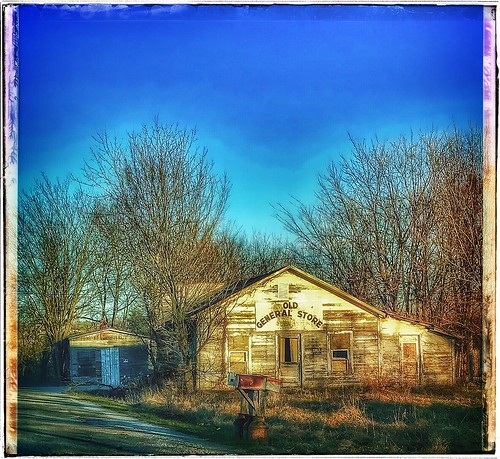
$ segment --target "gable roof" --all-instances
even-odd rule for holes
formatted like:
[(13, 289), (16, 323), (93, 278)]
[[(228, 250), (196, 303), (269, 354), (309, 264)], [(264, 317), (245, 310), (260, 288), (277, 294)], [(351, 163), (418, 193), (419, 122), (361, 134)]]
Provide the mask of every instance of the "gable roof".
[(378, 317), (383, 317), (387, 314), (385, 312), (365, 302), (342, 290), (294, 266), (290, 265), (282, 268), (282, 272), (289, 271), (309, 282), (347, 301), (352, 304), (357, 306), (361, 309)]
[(226, 286), (217, 291), (210, 297), (196, 308), (187, 313), (188, 316), (193, 316), (209, 307), (224, 301), (224, 302), (234, 298), (241, 294), (246, 290), (250, 290), (252, 286), (256, 285), (262, 280), (267, 281), (267, 278), (271, 278), (273, 274), (284, 269), (282, 268), (271, 272), (251, 278), (244, 280), (237, 281)]
[(246, 280), (235, 282), (220, 290), (213, 296), (194, 310), (190, 312), (190, 315), (195, 315), (205, 309), (216, 304), (229, 301), (238, 297), (264, 284), (286, 272), (290, 272), (303, 279), (343, 299), (365, 311), (377, 317), (382, 318), (391, 317), (395, 319), (413, 324), (422, 326), (431, 332), (457, 339), (461, 339), (462, 337), (450, 333), (432, 324), (422, 321), (400, 316), (394, 313), (390, 313), (377, 308), (332, 285), (297, 267), (292, 265), (288, 265), (272, 271)]
[(194, 315), (202, 310), (221, 302), (226, 302), (246, 293), (251, 290), (264, 284), (286, 272), (290, 272), (303, 279), (345, 300), (378, 317), (385, 317), (386, 313), (364, 302), (336, 287), (292, 265), (288, 265), (265, 274), (231, 284), (218, 292), (207, 301), (191, 312)]
[(403, 316), (399, 314), (392, 312), (385, 312), (386, 316), (392, 318), (396, 320), (407, 322), (414, 325), (418, 325), (424, 327), (430, 332), (460, 340), (464, 339), (464, 337), (460, 335), (451, 333), (433, 324), (419, 319), (415, 319), (407, 316)]

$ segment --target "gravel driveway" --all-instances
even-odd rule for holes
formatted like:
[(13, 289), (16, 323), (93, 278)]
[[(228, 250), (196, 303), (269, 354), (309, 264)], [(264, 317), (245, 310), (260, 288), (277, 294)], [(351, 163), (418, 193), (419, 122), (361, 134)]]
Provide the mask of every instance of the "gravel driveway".
[(84, 401), (73, 398), (71, 395), (44, 388), (44, 390), (21, 389), (19, 393), (18, 420), (18, 455), (177, 455), (207, 455), (236, 454), (234, 450), (216, 443), (137, 420), (129, 416), (113, 412), (106, 408)]

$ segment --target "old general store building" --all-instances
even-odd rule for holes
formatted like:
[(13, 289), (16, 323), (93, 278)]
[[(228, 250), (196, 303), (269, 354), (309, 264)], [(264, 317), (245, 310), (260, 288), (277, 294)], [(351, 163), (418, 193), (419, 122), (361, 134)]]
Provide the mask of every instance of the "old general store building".
[(217, 306), (225, 305), (227, 316), (225, 324), (198, 355), (198, 387), (209, 388), (223, 385), (229, 372), (263, 374), (281, 379), (284, 386), (312, 386), (318, 384), (349, 384), (379, 381), (412, 384), (450, 384), (455, 381), (456, 337), (426, 323), (419, 323), (394, 317), (293, 266), (288, 266), (271, 273), (249, 280), (229, 295), (217, 298)]

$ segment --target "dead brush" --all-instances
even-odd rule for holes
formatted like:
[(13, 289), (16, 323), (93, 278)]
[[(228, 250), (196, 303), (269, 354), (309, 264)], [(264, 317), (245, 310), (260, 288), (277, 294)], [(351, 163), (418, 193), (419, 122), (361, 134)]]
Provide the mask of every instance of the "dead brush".
[(359, 427), (366, 427), (374, 425), (373, 419), (369, 418), (366, 413), (366, 410), (362, 404), (358, 403), (354, 404), (346, 403), (341, 406), (339, 410), (331, 414), (328, 419), (328, 424), (332, 427), (336, 427), (342, 424), (348, 424)]
[(366, 414), (366, 408), (359, 395), (353, 394), (352, 393), (342, 399), (338, 410), (330, 415), (328, 420), (328, 424), (333, 427), (343, 424), (349, 424), (355, 426), (363, 427), (374, 426), (374, 421)]
[(432, 402), (424, 397), (419, 397), (413, 394), (410, 387), (380, 386), (371, 386), (364, 396), (366, 399), (370, 399), (385, 402), (399, 403), (402, 404), (417, 403), (422, 406), (428, 406)]
[(393, 421), (390, 425), (397, 428), (403, 428), (407, 426), (409, 418), (409, 414), (407, 409), (401, 406), (397, 406), (399, 407), (394, 411), (393, 416)]
[(449, 445), (447, 441), (438, 435), (437, 437), (432, 440), (429, 452), (431, 454), (449, 454)]
[(138, 402), (154, 405), (162, 405), (166, 403), (165, 394), (158, 389), (148, 389), (135, 398), (138, 398)]
[[(423, 388), (413, 389), (394, 387), (364, 387), (327, 387), (316, 389), (285, 389), (267, 398), (266, 421), (269, 427), (270, 445), (252, 451), (259, 454), (398, 454), (449, 454), (479, 451), (481, 447), (481, 409), (480, 390), (474, 388), (456, 389), (447, 396), (453, 403), (442, 403), (445, 388)], [(174, 387), (166, 385), (159, 388), (141, 388), (124, 401), (135, 405), (131, 409), (149, 416), (157, 416), (164, 422), (175, 422), (175, 428), (179, 428), (179, 422), (188, 425), (209, 438), (216, 438), (220, 441), (234, 442), (234, 421), (240, 408), (240, 394), (236, 391), (201, 391), (194, 393), (184, 394)], [(468, 398), (469, 404), (457, 406), (458, 397)]]
[(296, 407), (288, 406), (286, 410), (282, 408), (280, 409), (276, 407), (271, 410), (267, 410), (267, 416), (273, 416), (280, 417), (284, 421), (288, 422), (303, 423), (307, 423), (313, 420), (317, 420), (317, 416), (313, 416), (310, 410)]
[(160, 387), (158, 388), (151, 388), (144, 391), (141, 393), (139, 401), (146, 404), (150, 404), (156, 406), (167, 405), (171, 405), (177, 396), (169, 388), (165, 387)]

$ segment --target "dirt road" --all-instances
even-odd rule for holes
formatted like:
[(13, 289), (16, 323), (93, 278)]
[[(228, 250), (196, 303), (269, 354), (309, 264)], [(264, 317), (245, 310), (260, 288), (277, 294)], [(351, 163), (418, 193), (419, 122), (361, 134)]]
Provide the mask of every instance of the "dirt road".
[(18, 455), (181, 455), (236, 454), (228, 448), (199, 438), (152, 425), (109, 410), (100, 406), (76, 399), (67, 394), (36, 390), (27, 390), (21, 389), (19, 395), (18, 418)]

